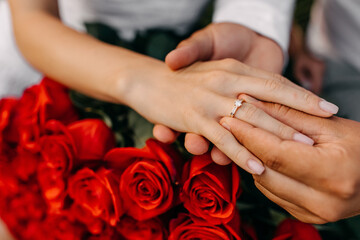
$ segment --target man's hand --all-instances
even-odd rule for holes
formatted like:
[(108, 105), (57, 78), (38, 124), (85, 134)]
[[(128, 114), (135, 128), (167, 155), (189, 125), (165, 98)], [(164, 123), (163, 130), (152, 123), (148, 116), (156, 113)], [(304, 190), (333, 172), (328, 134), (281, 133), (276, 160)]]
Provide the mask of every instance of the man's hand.
[(176, 70), (188, 66), (195, 62), (200, 61), (218, 60), (228, 58), (232, 58), (240, 61), (250, 66), (272, 72), (279, 73), (281, 72), (283, 65), (283, 53), (279, 45), (273, 41), (256, 33), (250, 29), (239, 24), (231, 23), (218, 23), (216, 24), (212, 24), (203, 29), (196, 32), (189, 38), (181, 42), (176, 49), (169, 53), (166, 59), (166, 63), (171, 69)]
[(294, 74), (296, 78), (304, 88), (308, 89), (316, 94), (320, 94), (322, 89), (323, 81), (323, 77), (325, 70), (325, 66), (324, 62), (320, 59), (311, 54), (305, 45), (306, 45), (304, 38), (304, 33), (302, 29), (298, 24), (294, 24), (291, 33), (289, 52), (290, 56), (294, 61), (293, 68)]
[(269, 132), (233, 118), (225, 118), (220, 122), (225, 125), (239, 141), (243, 145), (265, 163), (267, 170), (260, 176), (254, 176), (255, 183), (258, 189), (270, 199), (281, 206), (298, 219), (305, 222), (322, 224), (326, 222), (330, 222), (360, 214), (360, 123), (353, 121), (335, 117), (329, 119), (316, 117), (276, 104), (257, 102), (251, 103), (287, 125), (312, 138), (315, 142), (314, 146), (307, 145), (283, 139)]
[(323, 83), (323, 77), (325, 69), (325, 65), (323, 61), (313, 56), (309, 52), (304, 51), (295, 57), (294, 72), (296, 79), (300, 82), (302, 86), (316, 94), (320, 94), (322, 89)]
[[(190, 65), (198, 61), (206, 61), (223, 59), (228, 58), (232, 58), (240, 61), (248, 65), (271, 72), (280, 73), (283, 66), (283, 53), (279, 45), (273, 41), (256, 33), (250, 29), (238, 24), (230, 23), (220, 23), (216, 24), (212, 24), (203, 29), (196, 32), (189, 38), (180, 43), (176, 49), (169, 53), (166, 59), (166, 63), (171, 69), (176, 70)], [(209, 147), (208, 141), (199, 135), (188, 133), (185, 139), (185, 146), (190, 153), (197, 155), (205, 153)], [(163, 142), (174, 142), (178, 134), (165, 126), (155, 125), (153, 132), (154, 136), (159, 140)], [(212, 156), (215, 161), (220, 164), (226, 164), (231, 161), (221, 152), (215, 147), (212, 152)]]

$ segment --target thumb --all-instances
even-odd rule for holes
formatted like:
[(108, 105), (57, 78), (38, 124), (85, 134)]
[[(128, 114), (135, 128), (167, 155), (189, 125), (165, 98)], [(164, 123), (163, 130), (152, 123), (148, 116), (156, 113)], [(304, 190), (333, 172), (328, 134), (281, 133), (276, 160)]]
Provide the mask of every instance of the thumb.
[(167, 56), (165, 60), (166, 64), (173, 70), (176, 70), (188, 66), (197, 61), (202, 61), (211, 59), (213, 52), (213, 39), (211, 31), (209, 28), (205, 28), (200, 30), (195, 33), (189, 38), (183, 41), (178, 45), (176, 49), (170, 52)]

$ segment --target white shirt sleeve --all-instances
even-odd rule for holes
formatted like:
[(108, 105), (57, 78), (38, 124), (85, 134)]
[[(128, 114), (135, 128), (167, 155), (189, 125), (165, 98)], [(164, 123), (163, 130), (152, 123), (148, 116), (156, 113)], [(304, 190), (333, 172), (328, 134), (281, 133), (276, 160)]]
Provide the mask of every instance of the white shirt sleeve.
[(217, 0), (216, 2), (213, 22), (229, 22), (241, 24), (253, 30), (258, 33), (271, 39), (278, 43), (284, 52), (284, 56), (287, 56), (287, 52), (289, 43), (290, 31), (292, 23), (292, 18), (295, 4), (295, 0)]

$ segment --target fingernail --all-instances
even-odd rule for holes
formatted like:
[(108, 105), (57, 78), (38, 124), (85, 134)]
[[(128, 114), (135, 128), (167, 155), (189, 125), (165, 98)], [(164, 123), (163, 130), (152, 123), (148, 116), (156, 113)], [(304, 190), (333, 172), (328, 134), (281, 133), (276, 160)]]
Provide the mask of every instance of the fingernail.
[(299, 142), (309, 145), (313, 146), (312, 145), (314, 144), (314, 140), (313, 140), (305, 135), (300, 133), (295, 133), (293, 137), (293, 140), (297, 142)]
[(339, 108), (339, 107), (334, 104), (329, 102), (325, 100), (321, 100), (319, 104), (320, 108), (324, 111), (332, 114), (336, 114), (338, 112)]
[(221, 123), (221, 124), (223, 127), (229, 131), (231, 131), (230, 126), (224, 121), (222, 122)]
[(257, 175), (261, 175), (264, 171), (265, 170), (264, 166), (257, 161), (253, 160), (254, 159), (250, 159), (247, 161), (247, 165), (253, 172), (253, 173)]

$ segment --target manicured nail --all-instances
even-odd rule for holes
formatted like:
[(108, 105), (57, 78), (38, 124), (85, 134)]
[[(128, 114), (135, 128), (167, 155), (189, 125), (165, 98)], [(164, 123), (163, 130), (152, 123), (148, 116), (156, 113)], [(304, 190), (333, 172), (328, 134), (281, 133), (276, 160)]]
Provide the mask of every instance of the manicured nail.
[(265, 170), (264, 166), (257, 161), (253, 160), (254, 159), (250, 159), (247, 161), (247, 165), (253, 172), (253, 173), (257, 175), (261, 175), (264, 171)]
[(324, 111), (332, 114), (336, 114), (338, 112), (339, 108), (339, 107), (334, 104), (329, 102), (325, 100), (321, 100), (319, 104), (320, 108)]
[(299, 142), (309, 145), (313, 146), (312, 145), (314, 144), (314, 140), (313, 140), (305, 135), (300, 133), (295, 133), (293, 137), (293, 140), (297, 142)]
[(230, 126), (224, 121), (222, 122), (221, 123), (221, 124), (223, 127), (229, 131), (231, 131)]

